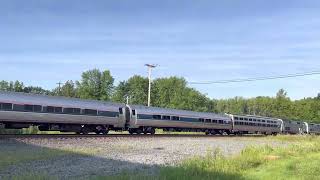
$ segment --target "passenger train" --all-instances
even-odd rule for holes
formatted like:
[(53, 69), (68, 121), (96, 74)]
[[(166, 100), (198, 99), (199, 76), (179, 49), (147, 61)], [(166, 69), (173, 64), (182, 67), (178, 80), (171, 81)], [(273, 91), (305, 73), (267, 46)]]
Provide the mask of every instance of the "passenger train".
[(5, 128), (14, 129), (28, 128), (30, 126), (38, 126), (40, 131), (50, 131), (73, 132), (80, 134), (94, 133), (99, 134), (107, 134), (109, 130), (122, 131), (127, 131), (131, 134), (155, 134), (155, 129), (162, 129), (165, 131), (188, 132), (203, 132), (208, 135), (221, 134), (265, 134), (267, 135), (284, 133), (285, 134), (320, 134), (320, 124), (309, 124), (305, 122), (298, 122), (266, 117), (246, 115), (220, 114), (188, 111), (171, 109), (112, 103), (100, 101), (40, 95), (0, 91), (0, 124), (3, 124)]

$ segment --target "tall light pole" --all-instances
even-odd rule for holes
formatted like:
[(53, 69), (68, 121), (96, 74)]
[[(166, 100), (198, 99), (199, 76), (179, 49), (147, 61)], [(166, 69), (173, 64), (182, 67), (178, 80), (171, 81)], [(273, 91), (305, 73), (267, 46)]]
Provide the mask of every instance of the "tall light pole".
[(55, 84), (58, 84), (58, 91), (59, 95), (58, 93), (59, 97), (61, 94), (61, 85), (64, 84), (60, 81), (57, 83)]
[(150, 108), (151, 100), (151, 73), (153, 68), (157, 67), (157, 65), (147, 64), (144, 65), (148, 67), (148, 75), (149, 83), (148, 98), (148, 105)]

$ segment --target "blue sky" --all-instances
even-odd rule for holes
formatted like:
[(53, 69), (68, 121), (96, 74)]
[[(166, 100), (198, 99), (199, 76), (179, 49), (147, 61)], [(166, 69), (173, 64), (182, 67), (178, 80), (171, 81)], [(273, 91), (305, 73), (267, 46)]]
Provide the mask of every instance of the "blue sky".
[[(22, 80), (28, 85), (38, 85), (50, 89), (55, 87), (58, 81), (79, 80), (81, 73), (86, 70), (94, 68), (109, 69), (117, 81), (124, 80), (135, 74), (146, 76), (147, 71), (143, 64), (152, 63), (161, 65), (154, 71), (154, 77), (180, 76), (185, 78), (189, 81), (209, 81), (279, 75), (320, 70), (320, 1), (316, 0), (264, 0), (250, 0), (245, 1), (233, 0), (220, 1), (216, 0), (163, 0), (159, 1), (141, 0), (80, 0), (40, 0), (0, 0), (0, 79), (7, 80)], [(294, 99), (300, 99), (304, 97), (315, 96), (320, 92), (320, 75), (314, 76), (256, 82), (203, 85), (189, 85), (214, 98), (227, 98), (237, 96), (249, 97), (260, 96), (273, 96), (281, 88), (287, 90), (290, 97)]]

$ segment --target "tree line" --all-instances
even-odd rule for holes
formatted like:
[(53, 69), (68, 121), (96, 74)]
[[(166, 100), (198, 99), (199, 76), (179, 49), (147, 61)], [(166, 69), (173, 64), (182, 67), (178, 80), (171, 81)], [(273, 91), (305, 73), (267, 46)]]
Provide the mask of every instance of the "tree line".
[[(207, 112), (256, 115), (311, 122), (320, 123), (320, 94), (316, 97), (305, 98), (300, 100), (291, 100), (288, 96), (286, 90), (280, 89), (274, 97), (266, 97), (262, 96), (251, 98), (236, 97), (228, 99), (211, 99), (195, 89), (188, 86), (187, 82), (184, 78), (176, 77), (169, 77), (165, 78), (160, 78), (153, 80), (152, 84), (151, 101), (152, 106), (187, 110), (196, 111)], [(114, 78), (109, 70), (100, 71), (99, 69), (94, 69), (83, 72), (79, 81), (67, 80), (61, 87), (57, 87), (52, 90), (47, 90), (40, 87), (30, 86), (25, 86), (23, 82), (17, 81), (14, 82), (0, 81), (0, 90), (51, 95), (56, 96), (60, 96), (118, 102), (125, 103), (128, 97), (129, 104), (135, 104), (146, 105), (147, 101), (148, 81), (146, 77), (135, 75), (127, 80), (122, 81), (115, 85)]]

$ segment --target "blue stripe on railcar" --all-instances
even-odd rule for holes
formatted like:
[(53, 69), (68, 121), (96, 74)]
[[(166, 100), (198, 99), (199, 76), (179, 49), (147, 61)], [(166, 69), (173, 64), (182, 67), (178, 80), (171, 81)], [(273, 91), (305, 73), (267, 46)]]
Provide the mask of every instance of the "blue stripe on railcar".
[(154, 118), (154, 116), (152, 115), (142, 114), (138, 114), (138, 119), (141, 120), (157, 120), (172, 121), (176, 121), (191, 122), (200, 122), (199, 119), (200, 118), (195, 118), (181, 117), (178, 119), (166, 119)]

